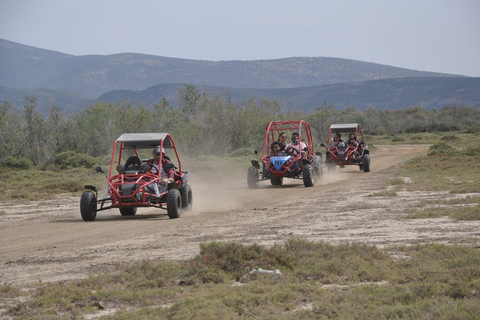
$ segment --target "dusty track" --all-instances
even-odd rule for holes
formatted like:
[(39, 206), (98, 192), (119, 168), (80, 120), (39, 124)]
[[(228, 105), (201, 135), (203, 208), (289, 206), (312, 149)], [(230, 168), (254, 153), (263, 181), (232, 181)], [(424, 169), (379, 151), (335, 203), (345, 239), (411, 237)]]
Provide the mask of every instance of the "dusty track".
[(96, 221), (87, 223), (81, 219), (79, 211), (79, 198), (64, 198), (42, 203), (12, 206), (6, 205), (1, 209), (8, 213), (0, 217), (0, 281), (22, 286), (33, 281), (50, 282), (82, 277), (92, 272), (114, 269), (117, 264), (152, 259), (184, 260), (191, 258), (198, 253), (200, 243), (207, 241), (231, 241), (269, 245), (294, 237), (315, 241), (327, 241), (333, 243), (357, 241), (379, 245), (407, 244), (433, 242), (480, 244), (479, 222), (472, 221), (462, 222), (445, 218), (415, 220), (405, 219), (404, 209), (418, 205), (424, 199), (439, 197), (446, 198), (446, 194), (398, 192), (399, 197), (368, 197), (373, 193), (383, 188), (386, 180), (392, 175), (392, 168), (410, 158), (426, 152), (427, 146), (379, 146), (372, 156), (370, 173), (360, 172), (356, 166), (338, 169), (333, 173), (326, 172), (323, 181), (317, 180), (313, 188), (305, 188), (300, 180), (288, 180), (284, 186), (272, 187), (268, 181), (262, 182), (259, 190), (248, 190), (246, 180), (222, 185), (210, 183), (206, 180), (196, 181), (194, 176), (191, 182), (194, 194), (194, 210), (183, 214), (180, 219), (170, 220), (164, 210), (141, 209), (134, 217), (121, 217), (117, 210), (109, 210), (99, 213)]

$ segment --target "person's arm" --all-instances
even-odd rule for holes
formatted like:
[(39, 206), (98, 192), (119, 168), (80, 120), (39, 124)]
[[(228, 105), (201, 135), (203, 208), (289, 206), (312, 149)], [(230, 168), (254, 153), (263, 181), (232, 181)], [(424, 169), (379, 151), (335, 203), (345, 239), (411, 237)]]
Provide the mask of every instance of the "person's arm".
[(174, 182), (174, 168), (165, 169), (165, 166), (170, 162), (165, 162), (164, 164), (163, 162), (163, 167), (168, 177), (161, 179), (160, 184), (164, 185), (169, 183)]

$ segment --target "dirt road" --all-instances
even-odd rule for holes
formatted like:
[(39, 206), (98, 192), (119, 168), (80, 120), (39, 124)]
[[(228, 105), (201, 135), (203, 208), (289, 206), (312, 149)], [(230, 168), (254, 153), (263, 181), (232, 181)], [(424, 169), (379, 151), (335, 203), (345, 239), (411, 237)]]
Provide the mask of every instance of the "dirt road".
[(273, 187), (265, 180), (257, 191), (246, 188), (246, 181), (220, 184), (192, 178), (191, 183), (194, 194), (194, 211), (184, 213), (179, 219), (170, 220), (164, 210), (142, 209), (134, 217), (122, 217), (117, 210), (100, 211), (95, 222), (83, 222), (79, 212), (79, 198), (65, 196), (56, 200), (20, 205), (3, 204), (2, 210), (8, 214), (0, 216), (0, 281), (21, 286), (33, 281), (49, 282), (84, 277), (89, 273), (114, 269), (117, 264), (151, 259), (186, 260), (199, 253), (199, 243), (213, 241), (234, 241), (247, 244), (254, 243), (269, 245), (282, 242), (289, 238), (296, 237), (314, 241), (327, 241), (333, 243), (358, 241), (383, 246), (387, 245), (435, 242), (480, 244), (479, 221), (455, 221), (447, 218), (414, 220), (405, 218), (404, 208), (417, 206), (424, 199), (454, 197), (450, 194), (418, 192), (414, 193), (398, 192), (398, 197), (370, 197), (371, 194), (385, 187), (385, 181), (392, 176), (392, 168), (408, 159), (427, 151), (427, 146), (379, 146), (371, 157), (371, 173), (363, 173), (355, 166), (338, 169), (333, 173), (327, 171), (322, 181), (317, 180), (313, 188), (305, 188), (301, 180), (288, 180), (283, 186)]

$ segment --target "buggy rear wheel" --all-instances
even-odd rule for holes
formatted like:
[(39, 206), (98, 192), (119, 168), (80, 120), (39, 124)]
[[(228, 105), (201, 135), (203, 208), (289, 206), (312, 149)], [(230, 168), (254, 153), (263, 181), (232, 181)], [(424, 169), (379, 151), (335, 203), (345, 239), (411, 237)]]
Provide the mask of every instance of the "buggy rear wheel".
[(182, 209), (188, 211), (192, 210), (193, 204), (193, 197), (192, 190), (190, 185), (186, 184), (187, 185), (184, 185), (179, 189), (181, 197), (182, 203)]
[(271, 180), (271, 185), (276, 185), (274, 186), (282, 185), (283, 183), (283, 177), (273, 177), (269, 180)]
[(363, 159), (363, 171), (365, 172), (369, 172), (370, 170), (370, 155), (368, 154), (364, 154)]
[(119, 208), (120, 212), (122, 216), (133, 216), (135, 215), (137, 211), (137, 207), (130, 207), (126, 208)]
[(167, 205), (167, 213), (170, 219), (172, 219), (179, 218), (181, 214), (182, 208), (182, 201), (180, 191), (177, 189), (172, 189), (168, 192), (166, 201)]
[(80, 210), (82, 218), (85, 221), (94, 221), (96, 217), (97, 212), (96, 195), (93, 191), (84, 191), (81, 197), (80, 202)]
[(247, 183), (249, 188), (252, 189), (258, 188), (259, 184), (259, 174), (257, 168), (256, 168), (252, 166), (248, 168), (247, 177)]
[(314, 176), (313, 167), (309, 164), (304, 164), (302, 167), (302, 171), (304, 186), (306, 187), (310, 187), (314, 186)]

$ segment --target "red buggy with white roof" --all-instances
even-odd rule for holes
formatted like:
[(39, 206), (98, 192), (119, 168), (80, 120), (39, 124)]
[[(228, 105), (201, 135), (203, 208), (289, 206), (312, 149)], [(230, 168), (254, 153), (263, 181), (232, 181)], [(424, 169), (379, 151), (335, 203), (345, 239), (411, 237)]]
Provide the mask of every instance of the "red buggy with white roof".
[(329, 129), (328, 138), (329, 144), (321, 143), (322, 146), (326, 147), (326, 157), (325, 161), (326, 165), (329, 170), (335, 170), (336, 166), (340, 166), (342, 168), (346, 165), (358, 165), (361, 171), (368, 172), (370, 171), (370, 156), (368, 147), (365, 143), (363, 133), (359, 124), (357, 123), (348, 123), (346, 124), (332, 124)]
[[(138, 207), (153, 207), (167, 210), (168, 215), (171, 219), (178, 218), (183, 210), (191, 210), (193, 202), (192, 190), (188, 182), (190, 174), (182, 169), (182, 165), (173, 139), (169, 133), (124, 133), (114, 143), (108, 176), (102, 167), (97, 167), (95, 171), (104, 173), (107, 177), (107, 185), (102, 198), (98, 199), (98, 189), (92, 185), (84, 185), (87, 190), (83, 192), (80, 202), (81, 215), (84, 221), (91, 221), (95, 220), (97, 212), (113, 208), (118, 208), (122, 216), (132, 216), (136, 214)], [(158, 170), (153, 170), (153, 165), (141, 157), (151, 157), (154, 149), (161, 150), (160, 154), (159, 163), (168, 163), (165, 168)], [(163, 170), (173, 170), (173, 181), (162, 187), (161, 183)], [(166, 154), (165, 150), (172, 150), (168, 153), (172, 158), (171, 160)]]

